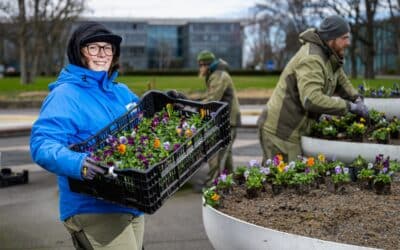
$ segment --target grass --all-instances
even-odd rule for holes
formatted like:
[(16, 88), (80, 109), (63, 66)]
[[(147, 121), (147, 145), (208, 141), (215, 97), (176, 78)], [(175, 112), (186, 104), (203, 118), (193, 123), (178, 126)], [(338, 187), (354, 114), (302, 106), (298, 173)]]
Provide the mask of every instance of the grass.
[[(120, 76), (117, 80), (128, 85), (130, 89), (139, 95), (143, 94), (152, 84), (153, 88), (164, 90), (167, 89), (176, 89), (188, 93), (203, 91), (205, 90), (204, 80), (199, 78), (196, 76)], [(26, 92), (43, 91), (47, 92), (48, 84), (54, 81), (57, 77), (39, 77), (34, 84), (28, 85), (20, 85), (18, 77), (7, 77), (0, 80), (0, 96), (13, 98), (22, 93)], [(279, 76), (233, 76), (233, 78), (237, 91), (244, 91), (247, 89), (273, 89), (278, 81)], [(400, 83), (400, 79), (376, 79), (372, 80), (364, 80), (371, 87), (377, 87), (381, 86), (390, 87), (396, 82)], [(351, 79), (352, 83), (356, 87), (364, 81), (363, 79)]]

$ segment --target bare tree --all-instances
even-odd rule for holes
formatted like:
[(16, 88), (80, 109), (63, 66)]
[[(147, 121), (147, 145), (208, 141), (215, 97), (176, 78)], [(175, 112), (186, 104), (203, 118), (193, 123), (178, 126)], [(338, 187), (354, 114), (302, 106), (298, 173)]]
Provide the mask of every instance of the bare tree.
[(158, 58), (158, 66), (159, 70), (162, 70), (170, 67), (171, 60), (172, 56), (172, 49), (168, 42), (166, 40), (162, 39), (158, 42), (158, 43), (156, 51)]
[(66, 43), (66, 38), (71, 24), (85, 9), (85, 0), (18, 0), (17, 6), (13, 6), (13, 1), (8, 1), (8, 7), (14, 15), (9, 15), (9, 26), (12, 26), (17, 37), (19, 52), (19, 59), (21, 78), (21, 84), (27, 84), (32, 83), (39, 69), (47, 73), (54, 72), (53, 65), (58, 65), (61, 63), (54, 63), (64, 58), (64, 50)]
[[(312, 21), (315, 16), (310, 10), (310, 6), (312, 5), (312, 0), (289, 0), (285, 1), (275, 0), (266, 0), (263, 2), (257, 4), (255, 8), (256, 16), (256, 20), (259, 22), (263, 21), (264, 22), (270, 24), (270, 26), (267, 30), (269, 39), (267, 48), (272, 50), (273, 58), (276, 63), (278, 68), (281, 68), (294, 53), (299, 49), (300, 45), (298, 38), (299, 34), (311, 26)], [(283, 34), (286, 39), (281, 39)], [(254, 52), (255, 55), (260, 53)], [(270, 29), (273, 25), (274, 29)], [(262, 45), (257, 48), (260, 49)]]
[(394, 1), (391, 0), (387, 0), (388, 6), (390, 13), (390, 22), (392, 25), (396, 41), (397, 61), (397, 70), (400, 71), (400, 0)]

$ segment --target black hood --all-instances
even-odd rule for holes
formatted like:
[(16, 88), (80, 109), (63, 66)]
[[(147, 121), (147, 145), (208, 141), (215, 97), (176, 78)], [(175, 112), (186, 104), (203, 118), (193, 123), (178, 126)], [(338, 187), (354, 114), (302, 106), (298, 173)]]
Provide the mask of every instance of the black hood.
[(120, 53), (120, 45), (122, 38), (108, 30), (106, 27), (96, 22), (87, 22), (80, 25), (73, 33), (68, 43), (67, 53), (68, 57), (70, 63), (78, 66), (85, 67), (82, 62), (80, 48), (86, 44), (93, 42), (107, 42), (112, 44), (115, 48), (115, 53), (114, 57), (119, 57)]

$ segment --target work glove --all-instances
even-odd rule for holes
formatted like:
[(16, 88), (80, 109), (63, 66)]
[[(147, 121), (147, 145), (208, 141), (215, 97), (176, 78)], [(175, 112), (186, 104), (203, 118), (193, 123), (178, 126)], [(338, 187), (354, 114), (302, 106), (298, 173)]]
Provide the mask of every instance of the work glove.
[(98, 166), (95, 165), (90, 159), (86, 158), (84, 161), (84, 162), (81, 169), (81, 175), (83, 179), (89, 180), (93, 180), (93, 178), (98, 174), (102, 174), (102, 176), (105, 172), (103, 169)]
[(358, 115), (362, 117), (366, 118), (370, 117), (368, 115), (368, 109), (366, 105), (361, 101), (357, 101), (359, 102), (351, 103), (350, 101), (350, 112)]
[(362, 97), (360, 96), (358, 96), (354, 102), (355, 103), (363, 102), (361, 103), (365, 102), (364, 101)]
[(169, 90), (165, 92), (166, 95), (172, 98), (179, 99), (188, 99), (183, 93), (179, 92), (174, 89), (173, 90)]
[(328, 121), (331, 121), (332, 120), (332, 116), (327, 114), (323, 114), (319, 117), (319, 121), (326, 121), (324, 120)]

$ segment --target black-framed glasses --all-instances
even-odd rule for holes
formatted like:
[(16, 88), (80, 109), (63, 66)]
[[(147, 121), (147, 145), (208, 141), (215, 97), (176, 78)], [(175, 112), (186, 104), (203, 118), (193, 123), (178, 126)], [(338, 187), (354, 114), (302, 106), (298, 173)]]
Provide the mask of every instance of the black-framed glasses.
[(198, 66), (200, 67), (204, 67), (202, 66), (206, 67), (210, 65), (209, 64), (203, 63), (199, 63)]
[(115, 51), (114, 47), (110, 44), (107, 44), (103, 46), (101, 46), (97, 44), (89, 44), (85, 46), (87, 49), (88, 54), (92, 56), (95, 56), (99, 54), (101, 49), (103, 49), (104, 54), (108, 56), (110, 56), (114, 55)]

